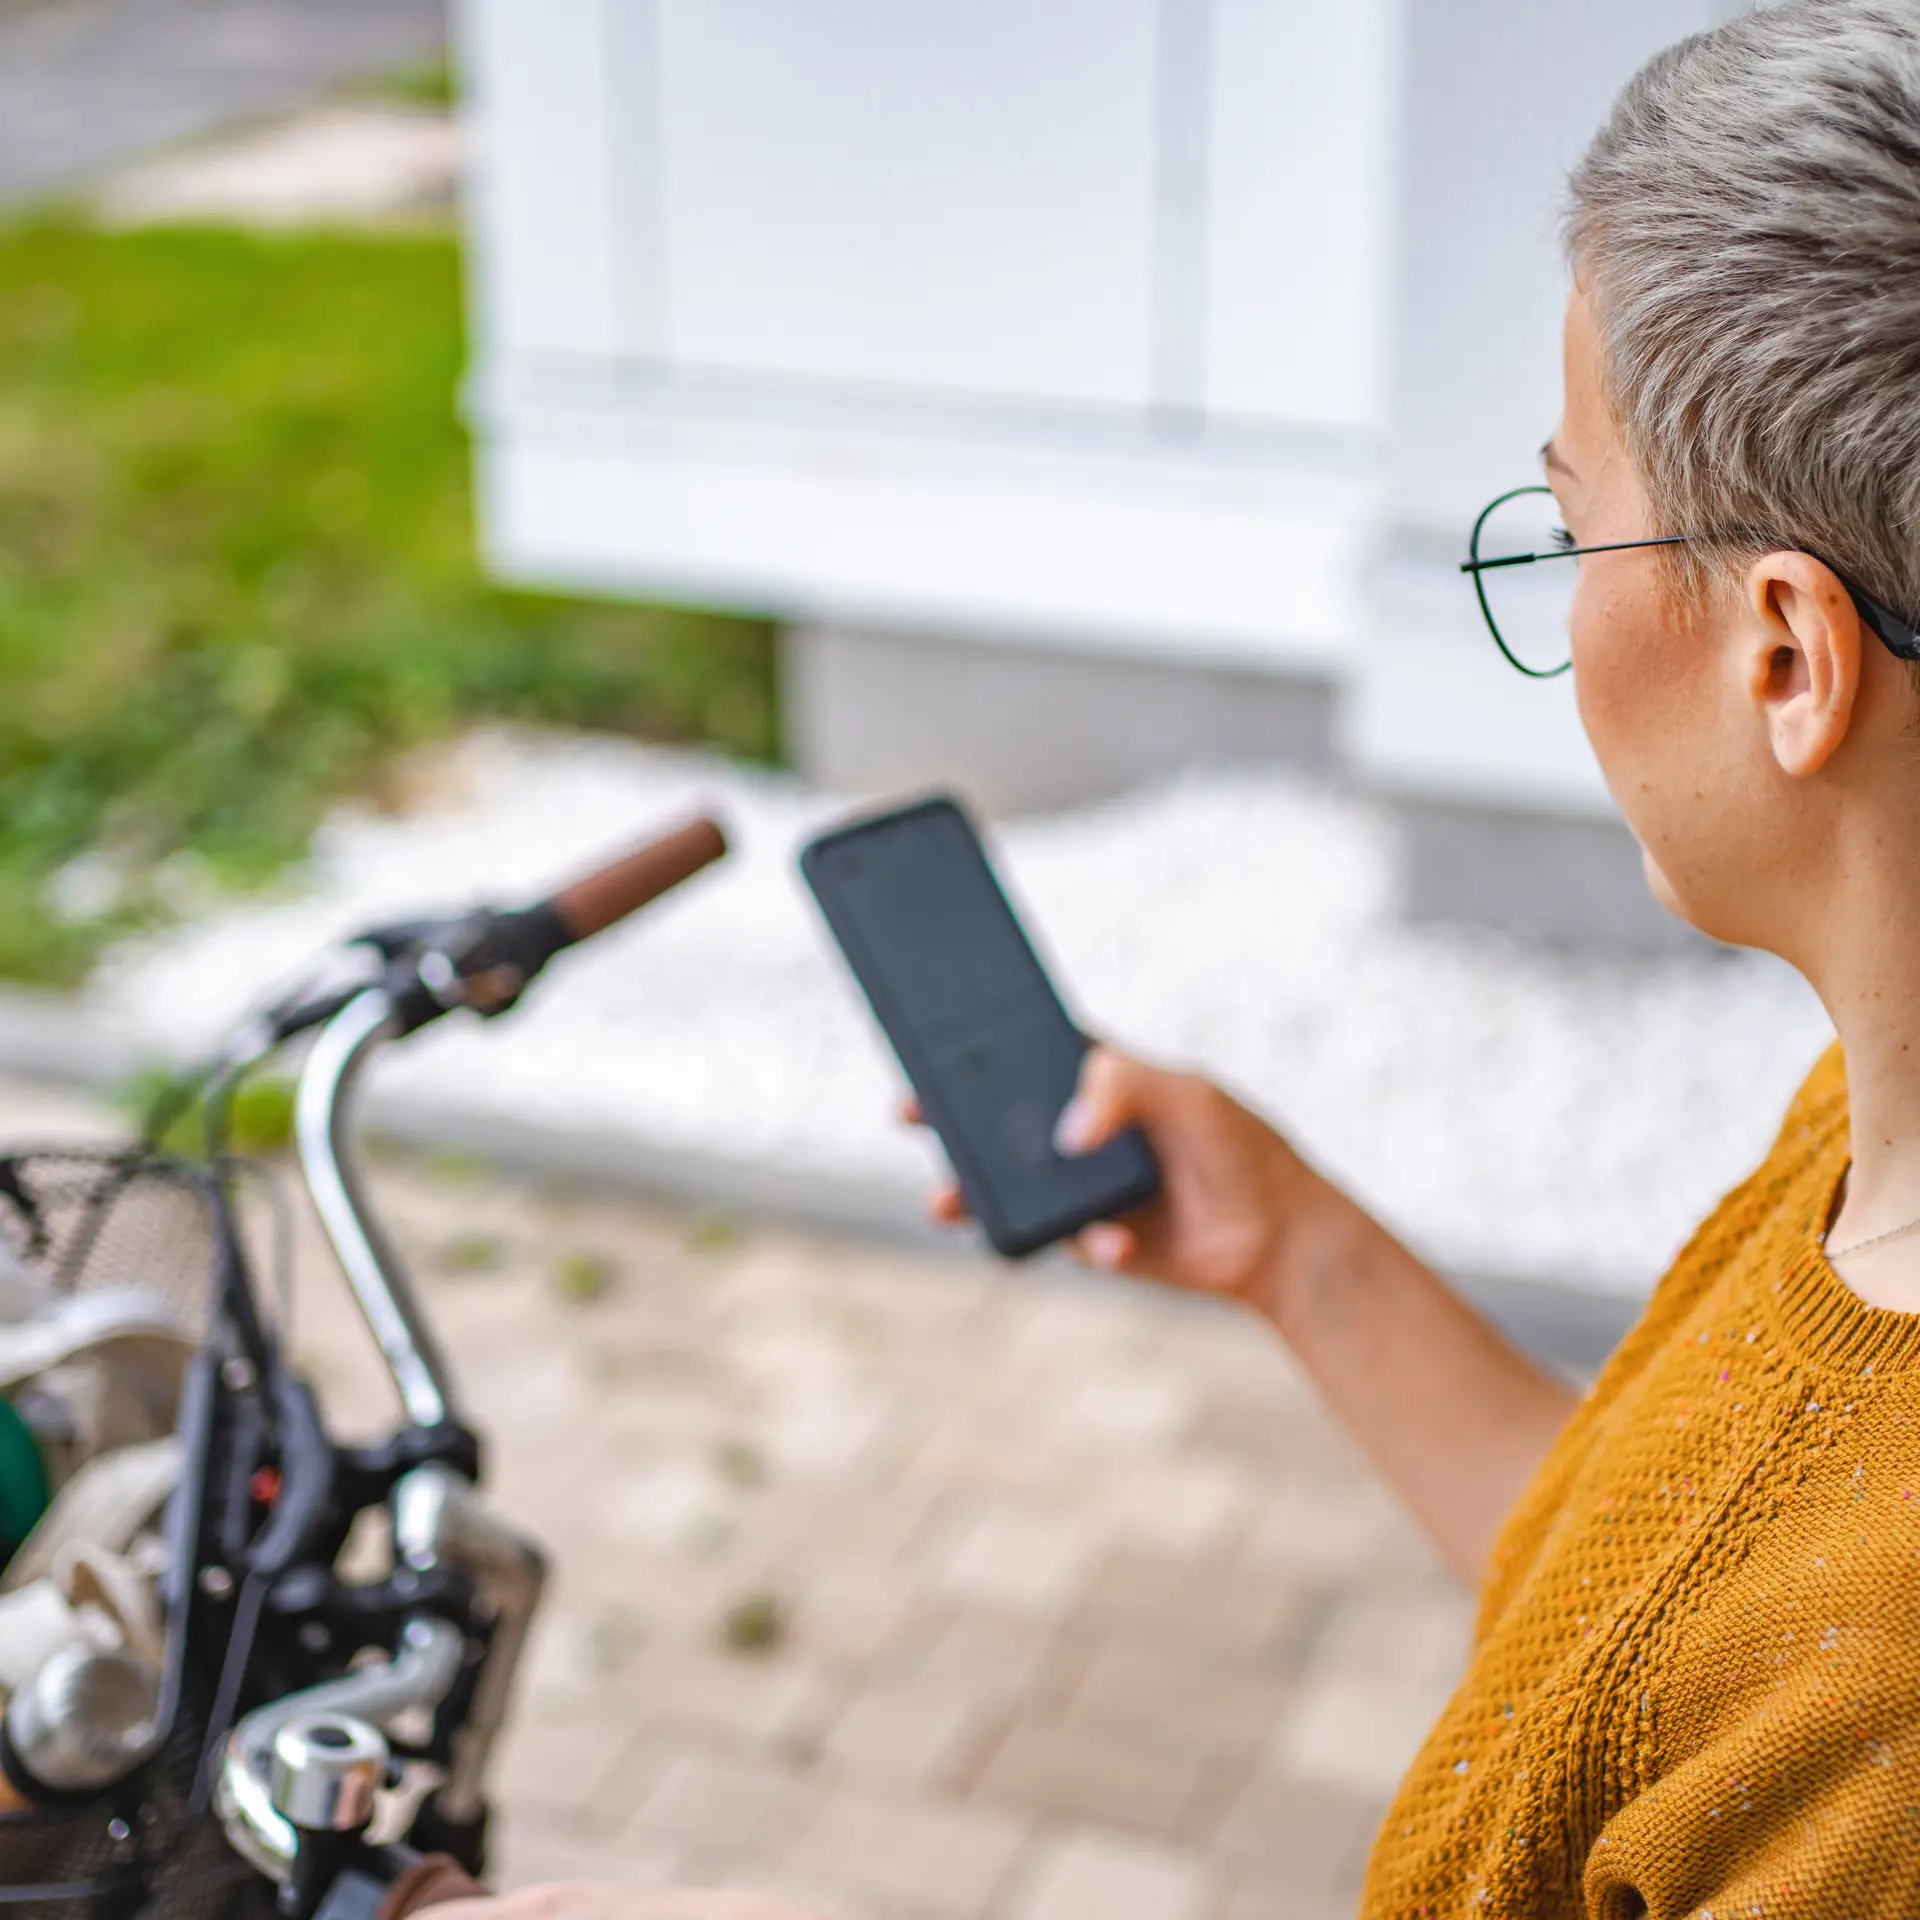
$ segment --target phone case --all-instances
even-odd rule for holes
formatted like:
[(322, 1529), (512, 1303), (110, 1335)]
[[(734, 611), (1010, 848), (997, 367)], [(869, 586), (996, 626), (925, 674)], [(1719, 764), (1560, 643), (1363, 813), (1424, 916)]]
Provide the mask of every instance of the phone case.
[[(940, 1075), (933, 1070), (868, 955), (860, 931), (843, 910), (823, 862), (828, 852), (864, 835), (940, 810), (957, 817), (979, 851), (995, 890), (1030, 951), (1034, 950), (991, 865), (967, 810), (950, 796), (938, 795), (886, 812), (865, 816), (815, 838), (800, 853), (800, 870), (849, 966), (902, 1065), (928, 1123), (943, 1142), (969, 1208), (996, 1252), (1008, 1258), (1024, 1258), (1098, 1220), (1122, 1215), (1149, 1201), (1158, 1190), (1158, 1168), (1143, 1137), (1131, 1129), (1089, 1159), (1111, 1161), (1112, 1177), (1092, 1197), (1064, 1207), (1058, 1215), (1023, 1230), (1012, 1222), (993, 1189), (991, 1177), (956, 1121)], [(1049, 979), (1048, 986), (1070, 1027), (1072, 1022)]]

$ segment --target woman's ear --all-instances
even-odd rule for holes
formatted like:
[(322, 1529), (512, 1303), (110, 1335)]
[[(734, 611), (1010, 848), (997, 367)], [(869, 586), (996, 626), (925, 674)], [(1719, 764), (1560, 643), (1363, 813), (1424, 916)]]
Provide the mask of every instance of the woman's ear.
[(1865, 628), (1848, 592), (1831, 569), (1807, 554), (1783, 551), (1768, 554), (1753, 564), (1745, 581), (1748, 619), (1743, 636), (1748, 690), (1763, 721), (1775, 759), (1788, 775), (1802, 779), (1818, 774), (1847, 736), (1860, 686)]

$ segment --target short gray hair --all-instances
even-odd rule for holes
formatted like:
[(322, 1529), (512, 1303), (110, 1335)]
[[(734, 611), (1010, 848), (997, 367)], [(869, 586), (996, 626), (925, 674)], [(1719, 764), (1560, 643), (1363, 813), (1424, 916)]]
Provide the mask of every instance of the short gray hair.
[(1684, 41), (1656, 57), (1628, 85), (1572, 178), (1566, 233), (1575, 269), (1596, 307), (1609, 400), (1664, 533), (1685, 534), (1726, 560), (1784, 545), (1816, 554), (1909, 621), (1920, 620), (1920, 8), (1911, 0), (1790, 0)]

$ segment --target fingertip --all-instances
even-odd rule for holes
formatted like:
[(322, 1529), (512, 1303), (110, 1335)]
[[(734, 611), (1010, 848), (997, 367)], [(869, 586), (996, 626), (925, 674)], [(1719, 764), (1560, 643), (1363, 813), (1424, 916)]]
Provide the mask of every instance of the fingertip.
[(968, 1211), (958, 1186), (948, 1186), (936, 1190), (928, 1200), (928, 1213), (937, 1224), (956, 1225), (964, 1223), (968, 1216)]
[(1079, 1236), (1078, 1247), (1086, 1263), (1100, 1270), (1114, 1272), (1124, 1271), (1134, 1257), (1138, 1245), (1133, 1232), (1124, 1225), (1113, 1222), (1102, 1222), (1089, 1227)]
[(1083, 1156), (1107, 1144), (1129, 1119), (1129, 1093), (1124, 1079), (1126, 1058), (1097, 1043), (1090, 1046), (1082, 1061), (1075, 1093), (1057, 1121), (1053, 1140), (1057, 1151), (1068, 1157)]
[(1062, 1112), (1054, 1130), (1053, 1142), (1057, 1151), (1069, 1158), (1084, 1155), (1099, 1144), (1099, 1117), (1091, 1101), (1081, 1092), (1074, 1095)]

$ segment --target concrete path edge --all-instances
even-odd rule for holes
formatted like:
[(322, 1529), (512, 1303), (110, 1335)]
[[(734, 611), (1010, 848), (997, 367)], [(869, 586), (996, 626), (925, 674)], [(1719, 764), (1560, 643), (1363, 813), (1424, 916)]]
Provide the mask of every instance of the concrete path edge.
[[(362, 1107), (369, 1134), (422, 1150), (468, 1153), (520, 1174), (630, 1192), (697, 1209), (925, 1248), (953, 1243), (921, 1217), (918, 1195), (888, 1183), (815, 1175), (715, 1154), (671, 1149), (628, 1135), (501, 1117), (373, 1087)], [(154, 1059), (133, 1034), (77, 999), (54, 991), (0, 986), (0, 1073), (106, 1093), (123, 1086)], [(1639, 1303), (1629, 1295), (1544, 1275), (1535, 1281), (1492, 1275), (1451, 1275), (1460, 1292), (1527, 1350), (1580, 1374), (1595, 1371), (1636, 1317)], [(1058, 1258), (1036, 1263), (1049, 1277), (1079, 1277), (1079, 1270)]]

